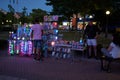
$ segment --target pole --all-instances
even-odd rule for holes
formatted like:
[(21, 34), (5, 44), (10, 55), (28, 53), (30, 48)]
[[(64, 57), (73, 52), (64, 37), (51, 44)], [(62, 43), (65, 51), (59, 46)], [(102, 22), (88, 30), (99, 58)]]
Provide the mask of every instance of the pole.
[(110, 12), (111, 11), (106, 11), (106, 26), (105, 33), (105, 37), (109, 36), (108, 35), (108, 19)]
[(106, 24), (105, 33), (105, 37), (109, 36), (108, 35), (108, 15), (106, 15)]

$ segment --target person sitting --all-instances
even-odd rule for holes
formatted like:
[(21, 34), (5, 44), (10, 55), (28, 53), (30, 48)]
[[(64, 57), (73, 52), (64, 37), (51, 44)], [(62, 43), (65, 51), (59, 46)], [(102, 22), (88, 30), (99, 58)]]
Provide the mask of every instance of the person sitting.
[[(120, 35), (118, 33), (114, 33), (112, 36), (112, 40), (108, 48), (107, 49), (105, 48), (101, 48), (101, 53), (102, 51), (103, 56), (107, 58), (110, 63), (110, 60), (120, 58)], [(102, 60), (102, 64), (101, 69), (105, 70), (104, 69), (104, 62)], [(109, 62), (108, 64), (108, 68), (107, 69), (109, 68)]]

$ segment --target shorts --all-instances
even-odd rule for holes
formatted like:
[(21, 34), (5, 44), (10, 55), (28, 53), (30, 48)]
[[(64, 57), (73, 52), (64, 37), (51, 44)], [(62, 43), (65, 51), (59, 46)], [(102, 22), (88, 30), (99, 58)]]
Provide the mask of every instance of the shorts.
[(97, 44), (97, 43), (96, 39), (87, 39), (87, 45), (90, 46), (96, 46)]
[(33, 40), (33, 44), (34, 48), (38, 48), (41, 49), (42, 47), (42, 40)]
[(110, 54), (108, 50), (106, 48), (102, 48), (101, 51), (102, 52), (104, 56), (106, 56), (110, 58), (114, 58), (112, 56), (112, 54)]

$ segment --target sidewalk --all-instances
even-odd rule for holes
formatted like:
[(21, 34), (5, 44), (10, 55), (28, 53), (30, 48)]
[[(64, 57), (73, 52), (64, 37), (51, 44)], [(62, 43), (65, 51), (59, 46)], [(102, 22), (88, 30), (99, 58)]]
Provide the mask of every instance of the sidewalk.
[(80, 61), (76, 59), (72, 64), (70, 59), (66, 59), (56, 60), (52, 57), (46, 58), (45, 57), (43, 62), (41, 62), (33, 60), (33, 57), (17, 56), (18, 55), (12, 56), (8, 55), (7, 51), (8, 45), (7, 41), (3, 40), (0, 40), (0, 80), (120, 80), (120, 64), (118, 63), (113, 63), (112, 68), (112, 73), (108, 73), (100, 71), (100, 62), (99, 60), (83, 58), (80, 57)]
[(76, 60), (75, 62), (71, 64), (71, 61), (68, 59), (55, 60), (55, 59), (51, 57), (47, 58), (44, 58), (44, 61), (42, 62), (37, 61), (33, 60), (33, 57), (17, 56), (11, 56), (7, 55), (7, 50), (4, 50), (0, 51), (0, 80), (120, 80), (120, 68), (119, 70), (120, 64), (115, 64), (113, 67), (113, 71), (112, 73), (108, 73), (100, 71), (100, 64), (99, 60), (91, 59), (81, 58), (81, 60), (80, 61)]
[(2, 75), (0, 75), (0, 80), (26, 80), (28, 79), (23, 79), (15, 77), (8, 76)]

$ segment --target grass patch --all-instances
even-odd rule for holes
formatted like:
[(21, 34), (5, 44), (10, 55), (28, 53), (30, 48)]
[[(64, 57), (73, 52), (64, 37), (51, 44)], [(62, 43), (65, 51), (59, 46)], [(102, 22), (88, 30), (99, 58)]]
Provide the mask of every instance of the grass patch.
[[(62, 36), (63, 40), (66, 40), (71, 41), (72, 40), (79, 41), (81, 36), (82, 36), (82, 33), (78, 31), (59, 31), (59, 34), (63, 34), (63, 38)], [(104, 37), (104, 33), (101, 33), (97, 39), (98, 44), (102, 44), (104, 48), (105, 47), (109, 47), (108, 46), (111, 41), (109, 36), (109, 38), (107, 37), (108, 38)]]

